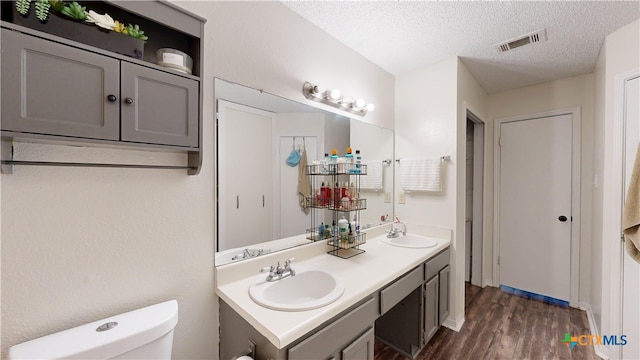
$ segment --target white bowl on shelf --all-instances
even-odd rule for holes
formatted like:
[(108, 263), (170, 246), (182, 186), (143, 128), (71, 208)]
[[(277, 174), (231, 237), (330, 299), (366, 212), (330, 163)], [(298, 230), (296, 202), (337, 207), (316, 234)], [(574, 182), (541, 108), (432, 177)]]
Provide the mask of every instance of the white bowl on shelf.
[(161, 66), (171, 68), (184, 73), (192, 74), (193, 61), (191, 57), (187, 54), (179, 50), (174, 49), (170, 48), (161, 48), (156, 51), (157, 60), (157, 64)]

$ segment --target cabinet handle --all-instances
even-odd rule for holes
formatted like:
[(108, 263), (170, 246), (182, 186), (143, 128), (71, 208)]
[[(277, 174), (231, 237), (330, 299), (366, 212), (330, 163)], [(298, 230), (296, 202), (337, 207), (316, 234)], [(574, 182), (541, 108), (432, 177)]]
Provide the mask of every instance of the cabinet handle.
[(128, 97), (126, 98), (125, 99), (126, 104), (130, 105), (134, 103), (134, 100), (132, 98)]
[(109, 94), (107, 97), (107, 98), (109, 102), (113, 102), (117, 101), (117, 96), (113, 95), (114, 94)]

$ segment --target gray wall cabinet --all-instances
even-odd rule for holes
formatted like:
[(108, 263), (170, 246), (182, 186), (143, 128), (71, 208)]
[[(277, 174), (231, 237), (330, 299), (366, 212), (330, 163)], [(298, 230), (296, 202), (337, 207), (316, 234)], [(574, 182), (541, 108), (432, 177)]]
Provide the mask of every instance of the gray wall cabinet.
[(119, 140), (120, 109), (118, 103), (108, 101), (108, 95), (119, 97), (120, 87), (119, 76), (120, 62), (115, 59), (55, 43), (6, 29), (1, 29), (2, 62), (1, 66), (2, 86), (2, 130), (9, 130), (18, 132), (67, 136), (98, 139)]
[(181, 146), (197, 148), (199, 144), (198, 133), (198, 118), (199, 112), (198, 89), (198, 81), (158, 71), (139, 65), (122, 62), (121, 69), (121, 140), (134, 142)]
[[(143, 59), (133, 58), (100, 48), (100, 42), (90, 46), (47, 33), (47, 24), (31, 28), (19, 18), (11, 18), (12, 3), (3, 2), (1, 42), (2, 50), (1, 76), (2, 124), (3, 141), (14, 139), (26, 140), (33, 139), (54, 140), (59, 143), (78, 143), (97, 146), (117, 146), (187, 152), (188, 174), (197, 174), (202, 163), (201, 150), (202, 83), (199, 76), (203, 73), (201, 47), (204, 31), (204, 19), (164, 1), (127, 2), (115, 1), (102, 1), (89, 4), (101, 11), (117, 15), (141, 26), (149, 36)], [(157, 65), (155, 51), (163, 47), (177, 48), (193, 57), (193, 76)], [(3, 159), (3, 163), (11, 164), (12, 159)]]

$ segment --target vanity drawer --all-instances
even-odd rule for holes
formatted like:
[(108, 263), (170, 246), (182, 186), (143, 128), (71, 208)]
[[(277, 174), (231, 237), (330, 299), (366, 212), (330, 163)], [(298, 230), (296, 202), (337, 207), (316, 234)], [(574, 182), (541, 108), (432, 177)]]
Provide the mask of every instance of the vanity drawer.
[(431, 278), (439, 273), (439, 271), (449, 264), (450, 260), (450, 251), (447, 247), (447, 249), (443, 251), (427, 262), (425, 268), (425, 275), (424, 280), (427, 281), (431, 279)]
[(411, 271), (395, 281), (395, 282), (384, 289), (380, 291), (380, 311), (381, 315), (388, 311), (423, 283), (423, 274), (422, 265), (421, 265)]
[[(339, 349), (353, 341), (356, 337), (362, 334), (364, 330), (370, 327), (374, 322), (378, 315), (377, 308), (377, 297), (372, 297), (364, 303), (336, 320), (301, 342), (288, 350), (288, 360), (294, 360), (323, 359), (329, 354)], [(335, 349), (330, 349), (331, 346), (335, 346)]]

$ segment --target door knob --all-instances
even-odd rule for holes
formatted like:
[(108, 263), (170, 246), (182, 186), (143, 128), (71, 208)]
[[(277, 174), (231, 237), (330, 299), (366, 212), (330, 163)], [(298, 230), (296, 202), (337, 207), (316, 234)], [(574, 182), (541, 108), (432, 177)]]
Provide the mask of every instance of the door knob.
[(126, 105), (127, 104), (129, 104), (130, 105), (134, 103), (134, 100), (132, 98), (129, 97), (125, 98)]
[(559, 216), (558, 219), (558, 220), (562, 222), (566, 222), (568, 218), (566, 216), (562, 215), (563, 216)]
[(110, 93), (107, 97), (108, 101), (110, 102), (114, 102), (118, 99), (117, 98), (115, 95), (111, 94)]

